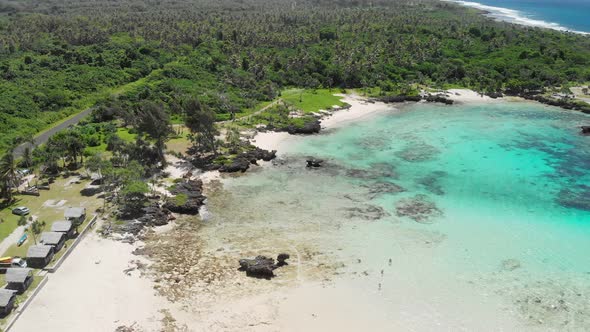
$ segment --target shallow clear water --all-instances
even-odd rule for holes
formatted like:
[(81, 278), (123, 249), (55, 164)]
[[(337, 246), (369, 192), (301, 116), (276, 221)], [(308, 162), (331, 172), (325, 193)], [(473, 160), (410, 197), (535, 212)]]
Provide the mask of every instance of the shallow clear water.
[[(385, 178), (407, 189), (405, 193), (382, 196), (378, 204), (395, 215), (395, 204), (405, 197), (411, 197), (418, 193), (427, 196), (442, 212), (442, 216), (433, 216), (428, 227), (459, 238), (455, 240), (459, 256), (470, 255), (473, 261), (470, 267), (476, 269), (497, 268), (498, 259), (513, 257), (523, 260), (531, 267), (546, 270), (590, 271), (590, 231), (590, 192), (584, 186), (590, 186), (590, 144), (589, 139), (578, 134), (580, 122), (590, 120), (588, 116), (527, 103), (503, 103), (491, 105), (446, 107), (433, 105), (418, 105), (410, 107), (403, 113), (381, 117), (345, 128), (333, 134), (304, 140), (292, 150), (333, 160), (351, 167), (371, 169), (371, 165), (387, 164), (395, 168), (398, 178)], [(580, 201), (567, 203), (563, 197), (567, 191), (572, 191), (572, 199)], [(467, 247), (469, 254), (459, 253)], [(412, 221), (402, 217), (407, 223)]]
[[(537, 328), (546, 324), (551, 328), (577, 329), (589, 327), (590, 297), (590, 138), (579, 135), (579, 125), (590, 122), (590, 116), (531, 103), (507, 103), (449, 106), (418, 104), (320, 135), (295, 140), (283, 151), (282, 162), (249, 175), (228, 181), (225, 188), (233, 194), (224, 198), (232, 210), (213, 205), (214, 223), (246, 227), (280, 240), (255, 242), (249, 237), (250, 245), (299, 247), (306, 239), (325, 255), (316, 259), (315, 263), (338, 258), (355, 274), (365, 268), (373, 279), (365, 285), (374, 292), (378, 282), (380, 301), (385, 298), (393, 308), (401, 288), (417, 287), (414, 294), (428, 291), (417, 305), (425, 311), (425, 301), (433, 311), (415, 322), (447, 315), (450, 304), (469, 305), (468, 294), (478, 303), (493, 294), (503, 300), (500, 309), (530, 320)], [(326, 165), (319, 169), (306, 169), (304, 160), (307, 155), (326, 159)], [(383, 276), (392, 265), (400, 269), (390, 280)], [(478, 327), (460, 321), (456, 327)], [(406, 319), (398, 315), (393, 320)]]

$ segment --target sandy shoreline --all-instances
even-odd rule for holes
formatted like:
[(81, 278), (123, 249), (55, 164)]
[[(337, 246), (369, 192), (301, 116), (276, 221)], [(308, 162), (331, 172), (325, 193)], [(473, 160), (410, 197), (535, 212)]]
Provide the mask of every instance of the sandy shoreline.
[[(157, 331), (161, 329), (162, 310), (173, 306), (156, 295), (151, 281), (141, 277), (137, 266), (148, 263), (144, 258), (132, 254), (135, 246), (108, 239), (103, 239), (93, 230), (75, 249), (62, 265), (59, 270), (49, 276), (48, 282), (23, 313), (13, 327), (12, 331), (39, 331), (41, 325), (45, 331), (113, 331), (120, 326), (130, 326), (134, 324), (141, 326), (147, 331)], [(133, 269), (127, 273), (123, 272), (128, 269)]]
[[(332, 114), (321, 119), (322, 129), (334, 129), (342, 127), (356, 121), (361, 121), (371, 117), (390, 112), (399, 112), (404, 103), (398, 104), (388, 104), (380, 102), (368, 102), (366, 98), (358, 95), (340, 95), (343, 97), (342, 101), (352, 106), (347, 109), (343, 109), (332, 112)], [(277, 150), (279, 155), (287, 150), (290, 142), (305, 137), (291, 135), (285, 132), (260, 132), (255, 135), (251, 143), (260, 148), (268, 150)], [(494, 99), (488, 96), (479, 94), (475, 91), (468, 89), (449, 89), (442, 93), (450, 99), (457, 103), (492, 103), (506, 101), (506, 98), (500, 98)]]

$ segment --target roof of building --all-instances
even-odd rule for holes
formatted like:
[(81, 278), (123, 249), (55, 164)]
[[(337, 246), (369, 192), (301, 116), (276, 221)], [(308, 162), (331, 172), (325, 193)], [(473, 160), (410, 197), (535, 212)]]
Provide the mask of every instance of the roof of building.
[(71, 230), (72, 226), (72, 222), (70, 221), (57, 221), (52, 224), (51, 229), (52, 232), (68, 232)]
[(64, 215), (66, 219), (73, 218), (79, 218), (84, 215), (85, 215), (86, 211), (86, 209), (82, 207), (71, 207), (66, 209)]
[(40, 242), (44, 244), (51, 245), (56, 245), (62, 240), (65, 235), (64, 233), (60, 232), (43, 232), (41, 235)]
[(34, 245), (30, 247), (29, 248), (27, 254), (27, 258), (43, 258), (47, 257), (53, 248), (51, 246), (47, 245)]
[(24, 283), (28, 276), (29, 277), (32, 273), (32, 269), (28, 268), (7, 268), (5, 278), (7, 283)]
[(8, 305), (8, 304), (15, 295), (15, 292), (10, 290), (2, 289), (0, 289), (0, 307), (4, 307)]

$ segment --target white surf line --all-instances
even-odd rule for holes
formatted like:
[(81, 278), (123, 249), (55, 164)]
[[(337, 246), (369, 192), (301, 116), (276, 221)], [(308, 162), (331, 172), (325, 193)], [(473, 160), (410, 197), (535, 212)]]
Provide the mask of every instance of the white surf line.
[(567, 28), (556, 23), (530, 18), (520, 11), (511, 9), (486, 5), (476, 2), (457, 0), (442, 0), (440, 1), (456, 3), (465, 6), (478, 9), (487, 12), (486, 16), (490, 17), (499, 21), (506, 21), (506, 22), (529, 26), (545, 28), (561, 31), (589, 35), (589, 32), (578, 31)]

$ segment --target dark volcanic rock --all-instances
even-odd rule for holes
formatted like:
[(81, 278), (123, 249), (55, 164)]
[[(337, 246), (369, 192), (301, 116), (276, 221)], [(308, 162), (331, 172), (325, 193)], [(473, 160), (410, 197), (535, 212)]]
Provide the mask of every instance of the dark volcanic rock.
[(391, 103), (406, 102), (408, 101), (413, 102), (417, 102), (422, 100), (422, 97), (418, 95), (414, 95), (410, 96), (406, 95), (398, 95), (394, 96), (388, 96), (377, 98), (377, 100), (386, 103)]
[(256, 148), (249, 151), (244, 152), (240, 154), (233, 160), (231, 164), (227, 165), (222, 165), (219, 169), (220, 172), (234, 173), (235, 172), (244, 172), (249, 169), (251, 164), (256, 164), (258, 160), (270, 161), (276, 158), (276, 150), (270, 151), (258, 148)]
[(222, 165), (219, 169), (220, 172), (234, 173), (237, 172), (244, 172), (249, 169), (251, 162), (252, 161), (242, 158), (237, 158), (233, 160), (231, 164), (227, 165)]
[(432, 102), (443, 103), (447, 105), (451, 105), (455, 102), (454, 101), (443, 96), (439, 95), (430, 95), (425, 98), (425, 100), (428, 102)]
[(170, 217), (170, 212), (168, 209), (161, 207), (157, 204), (153, 204), (148, 206), (143, 209), (143, 215), (135, 219), (125, 222), (121, 228), (122, 233), (130, 233), (136, 235), (146, 226), (160, 226), (168, 224)]
[(486, 93), (486, 95), (493, 99), (495, 99), (503, 97), (503, 94), (500, 92), (490, 92)]
[(324, 160), (314, 158), (310, 157), (308, 157), (307, 161), (306, 159), (307, 165), (307, 167), (315, 167), (313, 168), (321, 167), (324, 161)]
[(428, 200), (427, 196), (423, 195), (417, 195), (412, 198), (409, 198), (400, 200), (396, 206), (396, 212), (397, 216), (405, 216), (412, 219), (417, 222), (422, 223), (431, 223), (430, 219), (442, 215), (442, 211), (436, 207), (434, 203)]
[(372, 205), (367, 205), (362, 207), (352, 207), (346, 209), (346, 217), (351, 219), (354, 218), (359, 218), (365, 220), (378, 220), (391, 215), (382, 208), (383, 207)]
[(277, 267), (281, 267), (282, 266), (287, 265), (289, 264), (285, 261), (290, 258), (290, 255), (285, 253), (282, 253), (277, 256)]
[(321, 129), (321, 125), (319, 120), (315, 119), (310, 121), (306, 123), (301, 127), (291, 125), (283, 129), (286, 131), (290, 134), (312, 134), (319, 133)]
[(590, 106), (584, 103), (580, 103), (574, 99), (570, 98), (566, 98), (556, 99), (546, 97), (537, 93), (540, 93), (537, 91), (526, 93), (512, 93), (507, 90), (507, 94), (517, 95), (528, 100), (532, 100), (540, 102), (547, 105), (556, 106), (567, 109), (574, 110), (578, 110), (584, 113), (590, 114)]
[(200, 208), (204, 203), (206, 197), (202, 195), (202, 181), (198, 180), (184, 180), (176, 184), (170, 191), (173, 197), (168, 199), (164, 205), (164, 207), (173, 212), (184, 214), (191, 214), (193, 215), (198, 214)]
[(288, 254), (283, 253), (278, 255), (277, 259), (278, 263), (276, 264), (274, 258), (268, 258), (264, 256), (257, 256), (253, 259), (240, 259), (239, 262), (240, 266), (239, 271), (245, 271), (247, 276), (258, 278), (269, 279), (275, 276), (273, 271), (279, 267), (289, 264), (285, 261), (290, 258)]
[(585, 135), (590, 135), (590, 126), (581, 126), (581, 133)]

